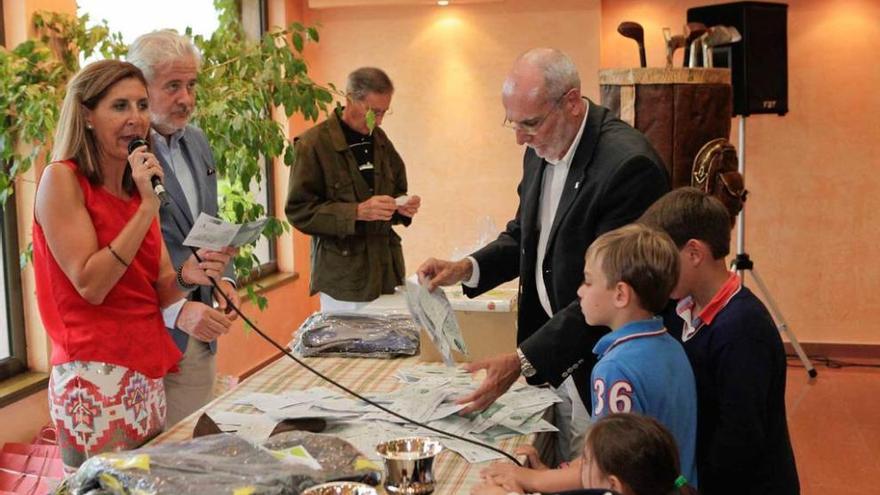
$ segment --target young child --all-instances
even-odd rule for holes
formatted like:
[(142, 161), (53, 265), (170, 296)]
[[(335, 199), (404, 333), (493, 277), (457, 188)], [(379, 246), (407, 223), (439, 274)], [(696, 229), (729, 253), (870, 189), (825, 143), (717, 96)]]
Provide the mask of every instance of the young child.
[(737, 274), (729, 271), (724, 257), (729, 253), (730, 235), (730, 215), (720, 201), (692, 188), (679, 188), (661, 198), (645, 212), (640, 222), (668, 233), (680, 250), (681, 274), (672, 298), (681, 299), (676, 310), (684, 321), (681, 338), (695, 373), (698, 395), (697, 461), (700, 491), (705, 495), (730, 494), (763, 494), (786, 495), (799, 493), (799, 481), (787, 427), (784, 397), (786, 377), (786, 359), (780, 336), (771, 317), (760, 300), (741, 284)]
[[(579, 473), (582, 485), (597, 488), (609, 489), (622, 495), (682, 495), (695, 493), (680, 473), (678, 449), (675, 440), (666, 428), (653, 418), (637, 414), (625, 413), (616, 413), (604, 417), (592, 425), (587, 435)], [(516, 493), (517, 487), (502, 487), (489, 481), (474, 488), (472, 495), (509, 495), (511, 488)], [(576, 492), (604, 494), (604, 490)]]
[[(608, 326), (612, 331), (601, 338), (592, 351), (599, 357), (591, 376), (593, 419), (612, 413), (639, 412), (657, 419), (671, 431), (679, 446), (683, 475), (696, 485), (695, 446), (696, 438), (696, 392), (693, 372), (681, 344), (667, 334), (661, 318), (654, 316), (664, 308), (677, 280), (679, 269), (678, 251), (668, 235), (645, 226), (633, 224), (607, 233), (596, 239), (587, 251), (585, 258), (584, 282), (578, 291), (581, 308), (588, 324), (596, 326)], [(580, 471), (576, 461), (570, 467), (552, 470), (532, 470), (499, 463), (487, 469), (488, 474), (506, 473), (526, 491), (554, 492), (581, 488)]]

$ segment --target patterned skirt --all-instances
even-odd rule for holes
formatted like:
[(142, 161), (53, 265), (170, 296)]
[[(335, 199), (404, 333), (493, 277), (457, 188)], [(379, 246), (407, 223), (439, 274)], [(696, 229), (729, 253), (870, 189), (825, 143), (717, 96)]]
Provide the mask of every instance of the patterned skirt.
[(152, 379), (138, 372), (121, 366), (96, 362), (76, 361), (53, 366), (49, 386), (49, 399), (50, 413), (55, 426), (63, 462), (66, 468), (76, 468), (89, 457), (102, 452), (126, 450), (136, 448), (160, 433), (164, 426), (166, 403), (162, 378)]

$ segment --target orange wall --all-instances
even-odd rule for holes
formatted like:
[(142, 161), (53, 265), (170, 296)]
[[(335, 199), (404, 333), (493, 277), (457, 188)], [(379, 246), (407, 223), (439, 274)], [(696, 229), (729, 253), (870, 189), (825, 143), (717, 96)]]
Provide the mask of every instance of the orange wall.
[(513, 133), (501, 126), (504, 114), (499, 95), (504, 78), (517, 54), (535, 46), (556, 46), (573, 56), (585, 79), (584, 89), (588, 95), (597, 96), (594, 74), (598, 71), (600, 14), (599, 1), (571, 0), (540, 2), (530, 0), (506, 0), (502, 2), (444, 7), (433, 5), (338, 8), (307, 10), (307, 21), (320, 23), (320, 43), (309, 52), (320, 81), (329, 81), (344, 89), (346, 74), (362, 65), (376, 65), (386, 70), (396, 85), (392, 114), (382, 123), (407, 165), (410, 193), (422, 196), (422, 207), (410, 228), (398, 229), (402, 236), (407, 267), (411, 274), (427, 256), (448, 257), (456, 247), (470, 247), (477, 239), (478, 219), (489, 215), (500, 229), (514, 215), (517, 203), (515, 191), (521, 174), (522, 150), (516, 145)]
[[(875, 89), (880, 83), (880, 70), (868, 55), (880, 47), (880, 3), (875, 0), (793, 0), (789, 2), (788, 36), (789, 58), (789, 112), (786, 116), (756, 115), (746, 120), (746, 184), (751, 193), (747, 202), (746, 247), (791, 328), (802, 342), (880, 343), (875, 326), (880, 309), (880, 266), (872, 256), (880, 242), (875, 213), (880, 210), (880, 145), (877, 140), (880, 110), (880, 95)], [(722, 2), (701, 0), (667, 1), (606, 0), (602, 2), (601, 59), (604, 68), (637, 64), (635, 44), (617, 34), (616, 25), (628, 19), (645, 24), (648, 64), (660, 65), (665, 56), (661, 27), (668, 26), (680, 31), (689, 7)], [(734, 120), (732, 141), (737, 144), (737, 128)]]
[[(278, 244), (278, 262), (281, 270), (287, 272), (296, 271), (300, 277), (289, 283), (270, 289), (264, 294), (269, 300), (269, 307), (260, 312), (253, 304), (245, 303), (241, 309), (262, 330), (284, 347), (291, 339), (292, 333), (306, 317), (318, 308), (317, 298), (310, 298), (308, 294), (309, 268), (309, 238), (299, 233), (281, 237)], [(229, 333), (220, 340), (217, 360), (218, 374), (239, 377), (276, 355), (278, 351), (251, 330), (245, 329), (243, 321), (237, 321)], [(302, 8), (297, 4), (285, 5), (284, 1), (274, 0), (269, 3), (269, 17), (271, 25), (285, 25), (297, 20), (302, 20)], [(280, 160), (275, 163), (275, 215), (283, 219), (289, 170)], [(301, 129), (305, 125), (298, 119), (292, 119), (286, 123), (282, 118), (281, 123), (291, 129)]]
[(0, 409), (0, 445), (7, 442), (19, 442), (30, 443), (36, 436), (41, 428), (50, 422), (47, 391), (41, 390)]
[[(498, 96), (501, 82), (515, 55), (528, 48), (547, 44), (570, 52), (580, 69), (584, 94), (597, 97), (597, 69), (638, 64), (636, 44), (616, 34), (617, 23), (631, 19), (645, 25), (649, 65), (659, 66), (665, 58), (661, 29), (665, 25), (680, 31), (689, 7), (708, 4), (712, 0), (668, 1), (623, 0), (542, 2), (511, 0), (498, 3), (454, 6), (358, 7), (305, 10), (306, 21), (320, 23), (321, 42), (309, 52), (317, 79), (343, 86), (346, 73), (357, 66), (372, 64), (385, 68), (398, 87), (393, 104), (395, 111), (383, 125), (407, 163), (411, 192), (423, 196), (423, 207), (412, 226), (403, 231), (405, 254), (410, 274), (426, 256), (449, 256), (456, 247), (466, 247), (477, 239), (478, 218), (488, 215), (500, 229), (514, 213), (522, 149), (516, 146), (513, 136), (498, 125), (504, 116)], [(874, 141), (880, 110), (880, 94), (870, 89), (880, 81), (880, 71), (863, 57), (880, 44), (880, 27), (868, 20), (878, 18), (880, 3), (868, 0), (796, 0), (789, 2), (789, 98), (791, 111), (784, 117), (758, 115), (747, 120), (747, 185), (751, 192), (747, 210), (746, 246), (792, 329), (802, 342), (879, 343), (868, 316), (878, 313), (874, 295), (880, 290), (880, 266), (864, 256), (880, 239), (868, 216), (880, 206), (877, 169), (880, 146)], [(731, 139), (737, 143), (736, 121)]]

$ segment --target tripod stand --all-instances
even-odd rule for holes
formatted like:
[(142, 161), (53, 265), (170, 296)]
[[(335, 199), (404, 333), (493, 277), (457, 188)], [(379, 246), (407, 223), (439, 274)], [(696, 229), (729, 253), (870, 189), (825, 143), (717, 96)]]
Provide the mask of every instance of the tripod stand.
[[(790, 329), (776, 303), (754, 266), (753, 262), (745, 251), (745, 206), (737, 217), (737, 253), (732, 265), (740, 276), (741, 284), (745, 285), (745, 276), (746, 272), (751, 274), (766, 303), (779, 332), (784, 333), (789, 340), (798, 357), (804, 366), (810, 378), (815, 378), (818, 373), (803, 350), (792, 330)], [(738, 142), (739, 146), (738, 167), (740, 175), (745, 179), (745, 115), (739, 115), (739, 131)]]

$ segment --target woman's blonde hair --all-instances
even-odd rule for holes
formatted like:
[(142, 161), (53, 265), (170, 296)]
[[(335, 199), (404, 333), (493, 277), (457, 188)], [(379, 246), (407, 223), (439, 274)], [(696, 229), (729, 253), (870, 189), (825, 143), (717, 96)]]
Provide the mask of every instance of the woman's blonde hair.
[(98, 151), (94, 133), (86, 127), (86, 109), (93, 110), (115, 84), (125, 79), (134, 78), (138, 80), (146, 87), (146, 81), (141, 71), (131, 63), (115, 60), (104, 60), (89, 64), (75, 75), (68, 84), (56, 131), (52, 153), (52, 161), (74, 160), (80, 173), (86, 177), (91, 184), (103, 184), (103, 175), (98, 164)]

